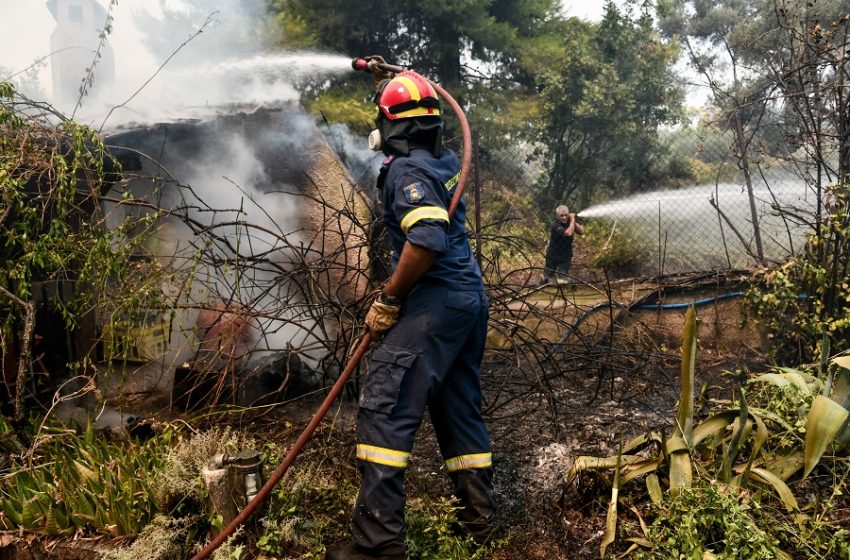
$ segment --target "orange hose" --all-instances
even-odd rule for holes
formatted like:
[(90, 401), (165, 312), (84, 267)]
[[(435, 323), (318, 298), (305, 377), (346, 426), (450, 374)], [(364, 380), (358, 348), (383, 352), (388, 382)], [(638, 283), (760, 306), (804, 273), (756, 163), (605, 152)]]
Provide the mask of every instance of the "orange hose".
[[(372, 335), (367, 330), (345, 368), (308, 424), (282, 461), (256, 495), (222, 531), (195, 556), (190, 560), (204, 560), (224, 542), (262, 504), (289, 468), (294, 462), (321, 422), (333, 403), (342, 391), (346, 382), (356, 368), (372, 342)], [(459, 105), (447, 91), (432, 81), (428, 80), (439, 94), (446, 99), (454, 111), (460, 123), (463, 142), (463, 153), (460, 178), (448, 210), (449, 218), (453, 216), (462, 197), (468, 178), (472, 155), (471, 134), (467, 119)]]

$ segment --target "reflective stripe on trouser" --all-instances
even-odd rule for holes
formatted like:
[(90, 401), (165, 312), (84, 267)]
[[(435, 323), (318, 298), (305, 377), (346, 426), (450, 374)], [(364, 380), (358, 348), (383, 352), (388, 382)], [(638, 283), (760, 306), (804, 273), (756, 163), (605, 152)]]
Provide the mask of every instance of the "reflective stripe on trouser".
[(445, 461), (448, 472), (453, 472), (466, 469), (483, 468), (492, 467), (492, 454), (488, 452), (460, 456), (450, 458)]
[[(438, 284), (425, 283), (417, 286), (406, 299), (397, 324), (389, 331), (369, 360), (369, 371), (361, 389), (357, 431), (358, 447), (358, 465), (362, 474), (361, 486), (352, 518), (352, 533), (355, 543), (364, 548), (383, 551), (404, 550), (404, 467), (389, 463), (410, 452), (424, 413), (428, 407), (443, 458), (464, 466), (458, 472), (491, 472), (489, 436), (481, 416), (480, 365), (485, 343), (487, 323), (487, 301), (482, 291), (454, 291)], [(360, 449), (379, 449), (380, 454), (360, 453)], [(482, 479), (485, 486), (491, 481), (489, 474)]]

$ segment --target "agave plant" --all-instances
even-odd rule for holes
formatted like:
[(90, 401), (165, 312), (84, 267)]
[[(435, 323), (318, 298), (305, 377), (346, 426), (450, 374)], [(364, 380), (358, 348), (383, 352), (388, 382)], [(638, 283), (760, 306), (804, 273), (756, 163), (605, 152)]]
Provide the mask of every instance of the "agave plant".
[(805, 455), (805, 466), (804, 477), (808, 476), (821, 459), (830, 444), (836, 442), (845, 452), (850, 451), (850, 395), (850, 356), (840, 356), (833, 359), (832, 363), (837, 366), (837, 372), (830, 372), (821, 394), (816, 396), (809, 411), (806, 426)]
[(169, 431), (147, 442), (130, 444), (109, 442), (90, 425), (80, 434), (64, 429), (55, 431), (51, 442), (39, 450), (39, 455), (34, 462), (14, 464), (0, 481), (0, 528), (29, 530), (49, 534), (71, 534), (80, 529), (115, 536), (138, 533), (158, 511), (152, 474), (158, 469), (171, 438)]
[[(768, 383), (778, 386), (793, 385), (813, 399), (808, 414), (805, 443), (780, 454), (771, 453), (765, 445), (771, 435), (765, 420), (787, 425), (782, 418), (770, 411), (749, 407), (743, 387), (736, 404), (694, 424), (694, 378), (696, 362), (697, 322), (693, 306), (686, 315), (680, 379), (680, 395), (672, 433), (669, 437), (657, 431), (642, 435), (623, 445), (618, 455), (606, 458), (583, 456), (576, 459), (567, 476), (568, 485), (584, 471), (613, 471), (613, 485), (600, 552), (602, 557), (615, 538), (617, 523), (617, 500), (621, 487), (634, 479), (643, 478), (649, 496), (654, 503), (662, 504), (666, 491), (672, 498), (692, 485), (695, 468), (729, 488), (771, 488), (789, 513), (798, 513), (800, 508), (786, 481), (805, 466), (804, 477), (815, 467), (833, 440), (846, 447), (850, 440), (848, 420), (850, 402), (850, 355), (831, 360), (839, 369), (834, 385), (829, 381), (824, 384), (814, 377), (800, 370), (781, 368), (754, 378), (752, 383)], [(632, 549), (649, 543), (642, 539), (630, 539), (634, 542)]]

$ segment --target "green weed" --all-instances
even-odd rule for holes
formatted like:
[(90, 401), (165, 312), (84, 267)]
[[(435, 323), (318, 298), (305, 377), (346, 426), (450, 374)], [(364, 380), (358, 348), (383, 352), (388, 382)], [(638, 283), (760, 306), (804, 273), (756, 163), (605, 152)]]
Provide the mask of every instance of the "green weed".
[(729, 489), (709, 484), (696, 486), (681, 492), (663, 505), (654, 507), (655, 520), (648, 528), (647, 537), (655, 546), (651, 550), (638, 552), (633, 558), (640, 559), (677, 560), (701, 560), (705, 558), (752, 560), (776, 560), (783, 558), (778, 548), (778, 539), (762, 529), (751, 514), (752, 509), (759, 507), (758, 502), (745, 502), (745, 494), (735, 494)]

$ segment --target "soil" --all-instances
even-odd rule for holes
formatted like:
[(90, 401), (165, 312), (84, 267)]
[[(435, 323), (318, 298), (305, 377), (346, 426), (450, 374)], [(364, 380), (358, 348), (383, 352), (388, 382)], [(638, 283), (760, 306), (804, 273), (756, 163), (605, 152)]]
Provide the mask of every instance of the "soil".
[[(633, 311), (617, 320), (615, 337), (605, 339), (611, 325), (603, 318), (591, 317), (570, 338), (554, 337), (543, 353), (508, 351), (488, 352), (482, 373), (485, 418), (491, 431), (500, 524), (509, 544), (493, 557), (499, 559), (581, 560), (598, 558), (609, 492), (601, 481), (581, 478), (578, 485), (566, 486), (566, 476), (574, 460), (580, 455), (607, 456), (616, 454), (619, 444), (650, 429), (670, 429), (678, 395), (679, 355), (684, 311)], [(697, 381), (703, 400), (727, 395), (737, 370), (758, 369), (764, 360), (756, 342), (760, 338), (750, 329), (743, 329), (740, 307), (736, 301), (722, 301), (702, 309)], [(345, 469), (355, 469), (353, 459), (356, 404), (349, 398), (335, 405), (307, 449), (307, 453), (318, 452)], [(426, 421), (419, 433), (408, 473), (409, 497), (449, 495), (450, 490), (431, 425)], [(320, 394), (275, 411), (243, 428), (283, 444), (294, 440), (319, 404)], [(624, 553), (626, 544), (622, 533), (609, 552)], [(540, 367), (528, 367), (529, 356), (537, 360)]]
[[(610, 488), (601, 481), (582, 477), (578, 485), (567, 486), (566, 478), (573, 461), (580, 455), (605, 456), (615, 455), (620, 444), (651, 429), (670, 431), (678, 397), (681, 337), (684, 310), (669, 313), (636, 312), (618, 327), (617, 344), (603, 350), (606, 357), (574, 353), (575, 348), (568, 343), (554, 349), (552, 356), (563, 361), (545, 363), (542, 378), (503, 354), (487, 355), (482, 374), (485, 415), (491, 433), (500, 524), (510, 543), (493, 557), (503, 560), (583, 560), (598, 559)], [(704, 312), (696, 387), (704, 387), (702, 399), (727, 397), (738, 370), (760, 367), (764, 359), (754, 342), (759, 337), (741, 326), (740, 306), (734, 302), (719, 302), (720, 308)], [(408, 474), (408, 495), (446, 496), (451, 493), (430, 422), (425, 421), (418, 435)], [(355, 407), (345, 401), (334, 419), (333, 438), (341, 462), (353, 460)], [(622, 554), (628, 546), (623, 533), (609, 551)], [(635, 350), (634, 343), (640, 338), (643, 350)]]

